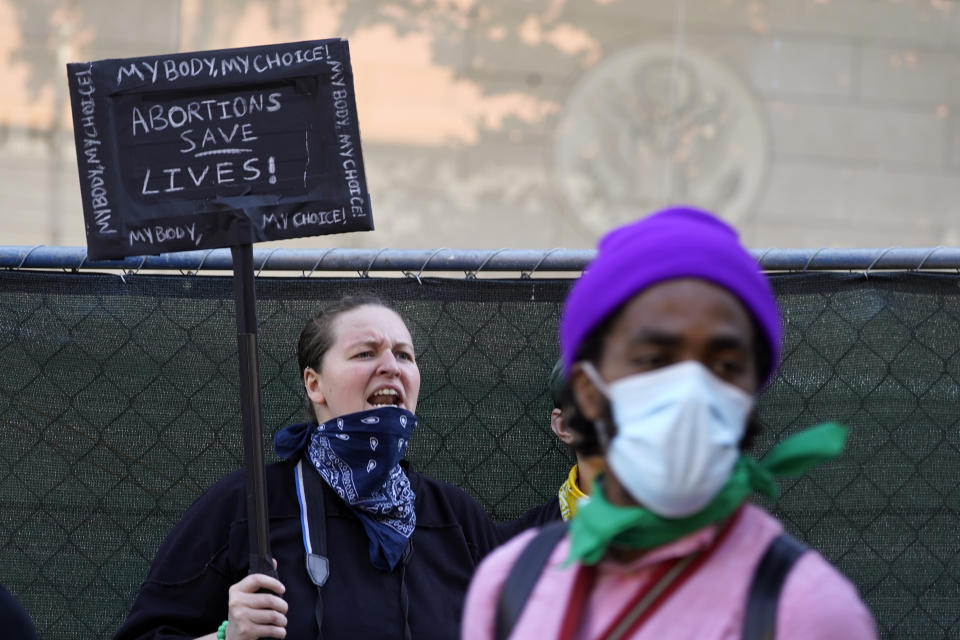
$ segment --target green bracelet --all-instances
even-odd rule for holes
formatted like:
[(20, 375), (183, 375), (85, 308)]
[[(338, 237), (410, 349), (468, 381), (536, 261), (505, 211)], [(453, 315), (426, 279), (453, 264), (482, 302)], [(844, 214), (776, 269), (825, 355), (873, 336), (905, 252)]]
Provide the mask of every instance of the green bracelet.
[(228, 624), (228, 620), (224, 620), (220, 625), (217, 630), (216, 635), (217, 640), (225, 640), (226, 636), (226, 632)]

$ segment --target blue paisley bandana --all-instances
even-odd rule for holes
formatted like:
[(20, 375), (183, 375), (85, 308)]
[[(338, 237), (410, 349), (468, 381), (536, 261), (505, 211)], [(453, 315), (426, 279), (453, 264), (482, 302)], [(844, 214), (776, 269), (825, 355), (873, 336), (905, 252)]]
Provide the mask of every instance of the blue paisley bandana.
[(338, 417), (316, 426), (312, 431), (306, 456), (327, 483), (353, 511), (360, 520), (370, 541), (369, 556), (373, 567), (382, 570), (392, 570), (400, 563), (416, 523), (414, 507), (415, 496), (406, 475), (399, 465), (418, 419), (410, 412), (396, 407), (382, 407)]

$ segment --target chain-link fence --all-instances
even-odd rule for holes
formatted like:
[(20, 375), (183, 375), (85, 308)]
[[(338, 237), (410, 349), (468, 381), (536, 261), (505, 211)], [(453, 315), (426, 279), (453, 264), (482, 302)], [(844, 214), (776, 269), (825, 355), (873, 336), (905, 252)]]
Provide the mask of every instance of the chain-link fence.
[[(121, 622), (160, 542), (191, 501), (215, 480), (242, 464), (232, 280), (222, 277), (53, 273), (9, 271), (0, 274), (0, 579), (27, 608), (44, 639), (108, 638)], [(783, 496), (771, 508), (793, 533), (819, 549), (858, 585), (885, 638), (960, 638), (960, 275), (901, 273), (891, 274), (816, 273), (772, 276), (786, 321), (785, 364), (761, 402), (761, 418), (766, 427), (757, 454), (788, 433), (820, 421), (838, 419), (852, 427), (847, 454), (801, 478), (783, 483)], [(257, 284), (264, 422), (268, 433), (300, 417), (302, 404), (294, 345), (304, 319), (317, 305), (348, 293), (371, 293), (396, 302), (412, 328), (422, 372), (421, 424), (408, 456), (420, 471), (459, 485), (477, 497), (496, 519), (509, 518), (553, 495), (569, 468), (569, 457), (549, 431), (546, 376), (555, 359), (557, 312), (571, 281), (542, 279), (318, 278), (258, 278)]]

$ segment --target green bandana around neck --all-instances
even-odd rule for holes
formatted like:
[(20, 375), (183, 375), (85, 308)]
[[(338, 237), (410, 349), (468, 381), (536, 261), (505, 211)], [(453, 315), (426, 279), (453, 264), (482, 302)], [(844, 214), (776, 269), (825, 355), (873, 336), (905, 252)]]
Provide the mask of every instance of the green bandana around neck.
[(696, 514), (680, 518), (664, 518), (641, 506), (617, 506), (608, 502), (602, 490), (602, 476), (596, 479), (590, 501), (584, 502), (570, 524), (571, 550), (567, 564), (577, 561), (587, 565), (597, 564), (610, 546), (638, 550), (646, 550), (671, 542), (708, 525), (721, 521), (735, 512), (753, 491), (776, 499), (779, 490), (774, 478), (799, 475), (824, 461), (838, 457), (845, 445), (848, 428), (837, 423), (824, 423), (794, 434), (777, 445), (760, 461), (745, 455), (740, 456), (727, 483), (705, 508)]

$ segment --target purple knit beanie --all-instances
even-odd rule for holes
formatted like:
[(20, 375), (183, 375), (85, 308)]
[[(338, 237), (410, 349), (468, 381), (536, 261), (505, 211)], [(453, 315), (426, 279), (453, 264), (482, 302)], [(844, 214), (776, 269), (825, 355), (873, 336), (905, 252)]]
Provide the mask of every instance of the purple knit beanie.
[(769, 369), (760, 373), (761, 389), (770, 382), (778, 366), (781, 352), (782, 331), (779, 311), (771, 286), (754, 259), (739, 242), (737, 232), (723, 221), (704, 211), (688, 207), (672, 207), (611, 231), (599, 243), (597, 256), (571, 290), (565, 303), (560, 325), (560, 340), (565, 373), (569, 373), (582, 342), (604, 319), (633, 297), (648, 287), (666, 280), (689, 277), (702, 279), (722, 287), (737, 296), (757, 323), (768, 343), (772, 357)]

